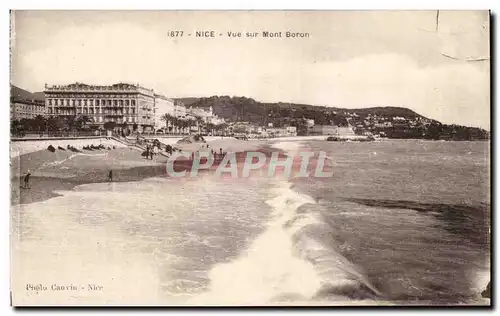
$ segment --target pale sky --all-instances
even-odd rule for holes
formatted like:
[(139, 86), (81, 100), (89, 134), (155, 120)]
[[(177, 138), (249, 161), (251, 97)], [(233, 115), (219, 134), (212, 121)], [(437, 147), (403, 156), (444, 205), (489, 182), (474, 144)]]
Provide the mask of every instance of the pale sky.
[[(410, 108), (420, 114), (443, 122), (490, 128), (490, 61), (466, 61), (470, 59), (489, 59), (489, 17), (487, 11), (439, 11), (439, 27), (436, 33), (436, 11), (329, 11), (247, 12), (99, 11), (17, 11), (13, 16), (12, 59), (12, 84), (33, 92), (43, 90), (44, 84), (66, 84), (77, 82), (105, 85), (121, 82), (139, 83), (171, 97), (224, 95), (249, 97), (266, 102), (290, 102), (351, 108), (378, 106), (398, 106)], [(226, 32), (260, 32), (275, 31), (309, 32), (310, 36), (302, 39), (278, 38), (228, 38)], [(194, 31), (212, 30), (225, 36), (215, 38), (194, 38)], [(184, 38), (173, 39), (167, 36), (168, 30), (184, 30)]]

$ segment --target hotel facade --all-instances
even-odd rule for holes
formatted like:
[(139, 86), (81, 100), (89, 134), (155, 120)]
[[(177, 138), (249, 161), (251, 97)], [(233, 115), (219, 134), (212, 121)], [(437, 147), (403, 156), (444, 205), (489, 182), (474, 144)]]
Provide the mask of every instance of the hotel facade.
[(33, 119), (38, 116), (46, 116), (46, 108), (44, 102), (39, 100), (19, 100), (12, 98), (10, 105), (10, 111), (11, 115), (10, 116), (12, 120)]
[(155, 120), (155, 95), (153, 90), (137, 85), (125, 83), (119, 83), (108, 86), (89, 85), (82, 83), (73, 83), (75, 84), (46, 86), (44, 91), (45, 97), (46, 115), (51, 116), (88, 116), (92, 121), (89, 125), (97, 127), (103, 127), (106, 122), (115, 122), (118, 130), (126, 123), (131, 129), (133, 124), (137, 124), (137, 128), (139, 132), (146, 132), (154, 130)]

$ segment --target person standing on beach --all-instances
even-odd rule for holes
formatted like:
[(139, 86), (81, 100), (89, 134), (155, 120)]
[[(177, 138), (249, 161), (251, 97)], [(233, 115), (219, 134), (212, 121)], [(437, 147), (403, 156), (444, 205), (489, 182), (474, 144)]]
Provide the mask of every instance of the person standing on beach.
[(30, 189), (29, 180), (31, 174), (29, 170), (28, 169), (27, 173), (24, 178), (24, 188)]
[(110, 170), (108, 176), (108, 182), (112, 182), (113, 180), (113, 174), (112, 170)]

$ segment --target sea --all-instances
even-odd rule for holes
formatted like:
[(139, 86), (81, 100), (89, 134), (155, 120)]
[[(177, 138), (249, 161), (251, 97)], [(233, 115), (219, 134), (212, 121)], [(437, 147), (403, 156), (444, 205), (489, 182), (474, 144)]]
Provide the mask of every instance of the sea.
[[(311, 141), (271, 141), (270, 146), (291, 156), (303, 150), (326, 153), (325, 168), (332, 172), (331, 177), (277, 177), (221, 178), (209, 174), (192, 178), (172, 178), (161, 176), (133, 182), (101, 183), (79, 185), (73, 190), (56, 192), (61, 195), (42, 202), (13, 206), (11, 212), (13, 288), (20, 301), (41, 303), (143, 305), (459, 305), (490, 304), (480, 295), (490, 280), (490, 144), (486, 142), (451, 142), (412, 140), (390, 140), (364, 143)], [(76, 285), (71, 295), (51, 290), (54, 285)], [(49, 290), (27, 291), (26, 284), (45, 284)], [(87, 290), (90, 284), (101, 286), (99, 291)]]

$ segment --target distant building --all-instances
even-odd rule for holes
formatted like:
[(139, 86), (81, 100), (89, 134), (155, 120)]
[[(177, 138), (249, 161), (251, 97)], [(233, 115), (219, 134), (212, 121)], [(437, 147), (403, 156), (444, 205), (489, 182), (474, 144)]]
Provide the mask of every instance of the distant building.
[(212, 124), (217, 125), (221, 124), (225, 122), (224, 118), (219, 117), (215, 115), (213, 115), (213, 116), (207, 119), (207, 123), (211, 123)]
[(290, 127), (286, 127), (286, 130), (287, 136), (297, 136), (297, 128), (294, 126), (288, 126)]
[(308, 133), (311, 135), (336, 135), (337, 131), (337, 127), (336, 126), (328, 125), (313, 125), (315, 126), (311, 126), (308, 130)]
[(45, 103), (42, 96), (27, 91), (19, 88), (15, 86), (11, 85), (10, 110), (10, 114), (11, 120), (30, 119), (34, 118), (39, 115), (44, 116), (46, 115), (46, 110)]
[(174, 104), (174, 116), (178, 118), (186, 118), (187, 113), (187, 109), (185, 105), (182, 103), (178, 101), (177, 100)]
[(202, 108), (196, 107), (195, 108), (191, 107), (187, 110), (187, 112), (190, 116), (202, 118), (203, 122), (207, 122), (209, 118), (213, 116), (213, 110), (211, 106), (208, 111)]
[(334, 135), (339, 136), (353, 136), (356, 134), (351, 126), (343, 127), (337, 126), (336, 129), (336, 131)]
[(384, 128), (393, 127), (393, 124), (390, 122), (382, 122), (380, 123), (376, 123), (372, 125), (375, 127), (380, 128)]
[(322, 135), (343, 136), (350, 136), (355, 135), (355, 133), (352, 127), (346, 127), (327, 125), (314, 125), (309, 131), (310, 136), (311, 135)]
[(39, 115), (46, 116), (46, 109), (44, 101), (40, 100), (17, 100), (12, 97), (10, 105), (10, 115), (12, 120), (28, 119), (32, 119)]
[(312, 126), (316, 125), (315, 124), (315, 121), (312, 119), (308, 119), (305, 121), (305, 125), (309, 127)]
[(167, 122), (161, 119), (165, 114), (169, 114), (174, 116), (175, 112), (175, 108), (174, 101), (164, 96), (159, 94), (155, 94), (154, 120), (154, 126), (155, 130), (165, 127)]
[(89, 125), (102, 128), (106, 122), (115, 122), (117, 125), (116, 130), (120, 130), (123, 123), (131, 125), (136, 123), (139, 132), (148, 131), (152, 131), (155, 123), (154, 112), (155, 102), (155, 98), (153, 90), (142, 87), (137, 84), (119, 83), (108, 86), (89, 85), (79, 82), (67, 85), (61, 85), (45, 86), (45, 103), (47, 110), (47, 115), (52, 116), (73, 116), (84, 115), (89, 117), (92, 121)]

